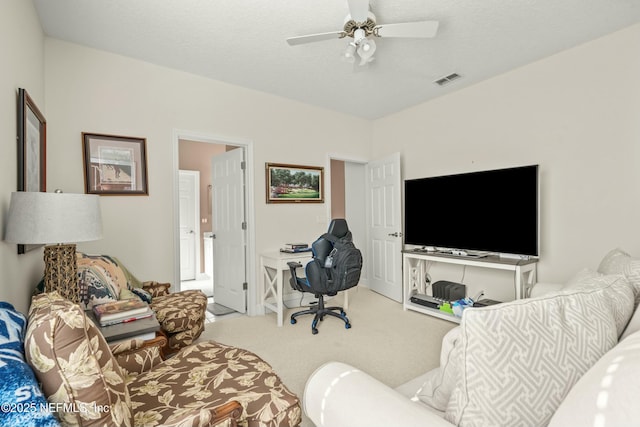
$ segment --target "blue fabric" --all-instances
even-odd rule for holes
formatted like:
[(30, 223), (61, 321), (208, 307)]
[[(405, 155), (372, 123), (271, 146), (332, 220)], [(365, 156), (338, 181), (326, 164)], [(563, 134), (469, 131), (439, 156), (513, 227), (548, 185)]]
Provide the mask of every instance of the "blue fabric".
[(24, 352), (24, 338), (26, 327), (26, 318), (10, 304), (0, 301), (0, 425), (21, 427), (26, 426), (41, 427), (60, 426), (53, 414), (47, 410), (47, 402), (43, 395), (33, 372), (25, 361)]
[(135, 288), (135, 287), (130, 289), (133, 293), (137, 295), (140, 299), (149, 304), (153, 303), (152, 302), (152, 294), (147, 291), (141, 288)]

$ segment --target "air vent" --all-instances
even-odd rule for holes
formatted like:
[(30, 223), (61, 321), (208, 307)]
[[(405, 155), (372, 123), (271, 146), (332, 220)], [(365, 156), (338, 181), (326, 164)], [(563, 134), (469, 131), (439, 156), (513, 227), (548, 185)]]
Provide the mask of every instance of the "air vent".
[(440, 86), (444, 86), (460, 78), (461, 76), (456, 73), (452, 73), (448, 75), (434, 81), (434, 83), (440, 85)]

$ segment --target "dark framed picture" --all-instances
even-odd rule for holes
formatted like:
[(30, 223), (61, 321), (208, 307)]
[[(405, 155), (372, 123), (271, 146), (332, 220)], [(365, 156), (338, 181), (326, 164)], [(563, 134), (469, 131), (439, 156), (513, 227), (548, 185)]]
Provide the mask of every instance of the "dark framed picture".
[(89, 194), (110, 195), (148, 195), (147, 161), (146, 150), (146, 139), (142, 138), (90, 133), (82, 133), (85, 188), (85, 193)]
[[(43, 115), (25, 89), (19, 88), (18, 92), (17, 107), (17, 173), (18, 191), (46, 191), (46, 121)], [(18, 255), (42, 245), (26, 245), (18, 244)]]
[(284, 164), (266, 163), (266, 203), (323, 203), (324, 197), (323, 168), (320, 167)]

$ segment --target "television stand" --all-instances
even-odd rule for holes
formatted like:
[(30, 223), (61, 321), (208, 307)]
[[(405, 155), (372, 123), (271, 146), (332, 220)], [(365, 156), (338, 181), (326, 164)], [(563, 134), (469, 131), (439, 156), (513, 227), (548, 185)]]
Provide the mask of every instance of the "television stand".
[(433, 263), (440, 263), (453, 264), (514, 272), (515, 299), (527, 298), (536, 282), (537, 259), (523, 259), (503, 258), (496, 255), (487, 255), (481, 258), (469, 256), (464, 256), (434, 252), (429, 252), (410, 250), (403, 250), (403, 306), (405, 310), (409, 309), (454, 322), (460, 322), (460, 318), (445, 312), (413, 303), (409, 300), (415, 294), (426, 294), (425, 279)]

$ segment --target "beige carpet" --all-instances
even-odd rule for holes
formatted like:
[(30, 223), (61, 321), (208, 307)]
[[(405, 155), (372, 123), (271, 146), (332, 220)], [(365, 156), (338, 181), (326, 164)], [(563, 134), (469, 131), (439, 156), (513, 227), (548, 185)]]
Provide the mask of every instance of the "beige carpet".
[[(415, 312), (403, 310), (402, 305), (363, 287), (357, 287), (350, 291), (347, 313), (353, 327), (347, 330), (339, 319), (328, 317), (318, 325), (319, 333), (313, 336), (310, 328), (312, 316), (300, 316), (296, 325), (289, 324), (289, 315), (301, 308), (285, 310), (285, 323), (282, 328), (277, 327), (275, 313), (270, 313), (265, 316), (250, 317), (246, 316), (223, 319), (206, 325), (205, 331), (197, 341), (213, 340), (247, 349), (256, 353), (271, 365), (291, 391), (297, 394), (301, 400), (307, 378), (322, 364), (333, 360), (348, 363), (371, 375), (386, 384), (395, 387), (437, 366), (442, 338), (455, 324)], [(327, 305), (342, 305), (342, 297), (337, 296)], [(303, 427), (313, 426), (311, 422), (303, 415)]]

